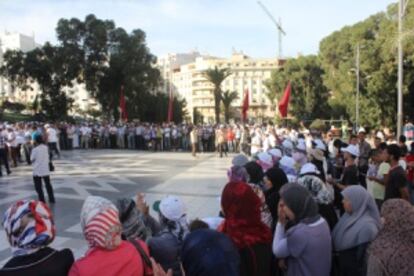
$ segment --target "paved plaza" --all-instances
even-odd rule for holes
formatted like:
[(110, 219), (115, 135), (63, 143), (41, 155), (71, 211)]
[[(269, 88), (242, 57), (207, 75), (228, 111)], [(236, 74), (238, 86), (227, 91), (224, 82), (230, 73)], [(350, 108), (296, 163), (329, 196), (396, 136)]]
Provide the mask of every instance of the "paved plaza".
[[(201, 154), (196, 158), (192, 157), (190, 153), (172, 153), (168, 152), (156, 153), (121, 150), (95, 150), (85, 151), (77, 151), (63, 152), (62, 157), (54, 162), (56, 169), (52, 174), (51, 179), (57, 203), (52, 208), (57, 228), (57, 237), (51, 246), (58, 249), (68, 247), (73, 250), (76, 258), (80, 257), (85, 251), (87, 247), (82, 235), (79, 221), (81, 208), (85, 198), (90, 195), (100, 195), (113, 201), (121, 197), (133, 197), (138, 192), (145, 192), (147, 203), (151, 204), (167, 194), (174, 194), (180, 196), (186, 204), (189, 218), (216, 216), (220, 207), (219, 197), (226, 180), (226, 171), (231, 163), (231, 157), (219, 158), (214, 154)], [(33, 184), (31, 166), (21, 166), (13, 170), (12, 175), (0, 179), (0, 211), (2, 215), (10, 204), (20, 199), (37, 199)], [(4, 264), (11, 254), (5, 233), (0, 229), (0, 265)]]

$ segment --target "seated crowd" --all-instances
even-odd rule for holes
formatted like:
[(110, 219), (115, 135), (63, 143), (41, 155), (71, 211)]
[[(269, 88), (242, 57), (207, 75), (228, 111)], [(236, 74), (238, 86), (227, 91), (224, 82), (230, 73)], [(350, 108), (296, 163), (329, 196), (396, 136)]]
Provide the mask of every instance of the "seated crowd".
[[(154, 203), (153, 208), (158, 217), (152, 217), (143, 194), (138, 193), (135, 199), (121, 198), (114, 202), (98, 196), (89, 196), (84, 202), (80, 216), (80, 222), (84, 236), (89, 248), (82, 258), (75, 260), (71, 249), (57, 250), (50, 247), (56, 233), (53, 217), (47, 205), (33, 200), (19, 201), (11, 206), (4, 215), (3, 225), (12, 250), (12, 257), (0, 271), (0, 276), (11, 275), (100, 275), (182, 275), (193, 276), (224, 275), (228, 276), (307, 275), (313, 276), (342, 275), (398, 276), (414, 275), (414, 263), (411, 259), (414, 254), (414, 208), (410, 203), (405, 178), (398, 177), (396, 171), (399, 167), (400, 151), (396, 145), (385, 146), (380, 153), (374, 151), (371, 155), (370, 169), (384, 162), (390, 166), (384, 180), (378, 173), (366, 175), (367, 183), (361, 183), (356, 159), (360, 158), (359, 148), (352, 144), (339, 146), (337, 154), (344, 160), (340, 175), (336, 177), (326, 169), (326, 160), (320, 152), (325, 146), (323, 141), (315, 139), (310, 149), (300, 139), (289, 144), (285, 140), (281, 146), (257, 153), (251, 158), (241, 154), (235, 156), (227, 172), (228, 182), (223, 188), (221, 196), (221, 212), (215, 217), (188, 220), (185, 203), (178, 197), (170, 195)], [(378, 187), (369, 182), (374, 180)]]

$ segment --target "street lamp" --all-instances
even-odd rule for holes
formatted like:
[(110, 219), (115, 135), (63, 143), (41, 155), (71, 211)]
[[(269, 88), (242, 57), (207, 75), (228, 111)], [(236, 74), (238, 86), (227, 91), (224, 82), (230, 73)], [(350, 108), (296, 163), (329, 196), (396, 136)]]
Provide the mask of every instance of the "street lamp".
[(403, 115), (403, 95), (402, 91), (403, 81), (403, 56), (402, 41), (403, 19), (409, 0), (399, 0), (398, 15), (398, 93), (397, 116), (397, 134), (398, 138), (402, 133)]
[(356, 131), (358, 130), (359, 122), (359, 106), (360, 86), (360, 49), (361, 47), (359, 43), (357, 43), (356, 47), (356, 51), (355, 68), (351, 68), (350, 71), (351, 72), (355, 72), (356, 76), (356, 90), (355, 117), (355, 127)]
[[(358, 131), (359, 125), (359, 112), (360, 100), (359, 102), (360, 94), (360, 49), (365, 47), (364, 46), (363, 44), (362, 48), (359, 43), (357, 43), (356, 48), (356, 55), (355, 66), (357, 66), (349, 71), (354, 72), (355, 72), (356, 76), (356, 101), (355, 106), (356, 104), (355, 117), (355, 130)], [(372, 75), (366, 75), (363, 79), (367, 80), (372, 77), (370, 76)]]

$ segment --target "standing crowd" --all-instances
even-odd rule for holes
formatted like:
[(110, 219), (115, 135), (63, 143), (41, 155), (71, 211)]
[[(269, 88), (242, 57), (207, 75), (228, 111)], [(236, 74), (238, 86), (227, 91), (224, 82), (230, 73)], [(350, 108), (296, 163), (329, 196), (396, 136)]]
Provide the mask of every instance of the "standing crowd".
[[(236, 153), (227, 172), (227, 181), (221, 193), (221, 211), (216, 216), (189, 220), (186, 214), (186, 203), (177, 196), (169, 195), (151, 205), (156, 216), (151, 215), (144, 195), (138, 192), (135, 199), (120, 198), (113, 201), (97, 196), (86, 197), (80, 216), (80, 223), (89, 249), (82, 258), (75, 260), (70, 249), (56, 250), (49, 246), (56, 234), (53, 216), (44, 199), (17, 201), (4, 214), (3, 224), (13, 255), (0, 271), (0, 275), (201, 275), (264, 275), (356, 276), (414, 275), (414, 264), (411, 260), (414, 253), (414, 188), (413, 180), (414, 158), (414, 145), (409, 143), (414, 137), (400, 136), (398, 142), (384, 137), (379, 133), (367, 140), (365, 129), (360, 128), (356, 134), (340, 139), (331, 131), (324, 133), (315, 131), (278, 128), (271, 125), (243, 126), (146, 126), (142, 125), (144, 148), (154, 150), (191, 150), (194, 156), (200, 151), (217, 151), (221, 156), (229, 151)], [(44, 173), (50, 173), (50, 156), (59, 153), (62, 132), (49, 125), (42, 131), (32, 127), (31, 139), (35, 141), (31, 161), (44, 160), (43, 167), (33, 176), (44, 179)], [(137, 133), (139, 126), (131, 125), (132, 132), (126, 126), (104, 126), (103, 140), (84, 139), (82, 130), (78, 136), (85, 146), (114, 147), (143, 145)], [(56, 130), (57, 142), (49, 139), (50, 129)], [(155, 134), (145, 138), (146, 128)], [(118, 135), (119, 129), (124, 127), (125, 131)], [(33, 152), (42, 145), (40, 153)], [(107, 128), (110, 136), (104, 136)]]

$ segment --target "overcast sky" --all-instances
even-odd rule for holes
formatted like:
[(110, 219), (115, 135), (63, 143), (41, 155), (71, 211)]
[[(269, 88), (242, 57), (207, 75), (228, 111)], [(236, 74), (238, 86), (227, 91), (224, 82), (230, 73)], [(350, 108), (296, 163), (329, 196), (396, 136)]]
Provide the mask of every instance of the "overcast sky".
[[(34, 32), (37, 42), (56, 41), (54, 30), (58, 19), (76, 17), (82, 19), (88, 14), (93, 13), (100, 19), (113, 19), (117, 26), (124, 28), (128, 31), (139, 28), (146, 32), (148, 45), (152, 52), (158, 56), (175, 52), (186, 52), (197, 49), (203, 53), (224, 57), (229, 56), (234, 48), (254, 57), (276, 57), (278, 46), (277, 32), (272, 22), (262, 10), (255, 0), (110, 0), (89, 1), (85, 0), (0, 0), (0, 29), (19, 32), (30, 35)], [(295, 56), (299, 53), (304, 54), (317, 53), (320, 40), (334, 31), (362, 20), (373, 14), (385, 10), (388, 5), (397, 1), (383, 0), (262, 0), (274, 17), (282, 19), (282, 24), (287, 34), (283, 41), (284, 56)]]

